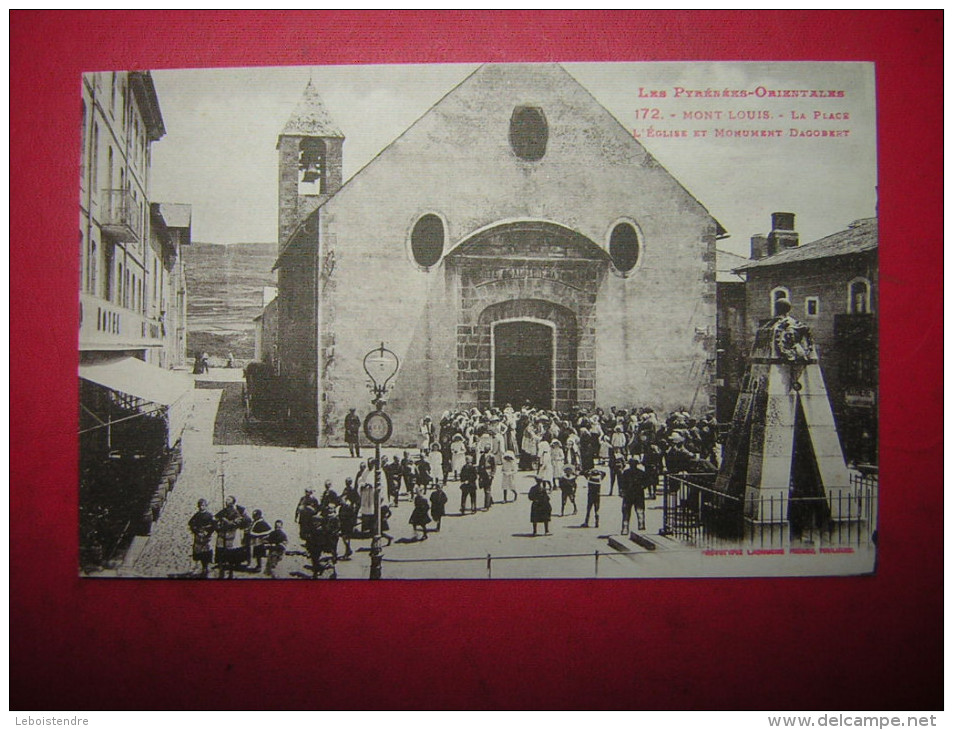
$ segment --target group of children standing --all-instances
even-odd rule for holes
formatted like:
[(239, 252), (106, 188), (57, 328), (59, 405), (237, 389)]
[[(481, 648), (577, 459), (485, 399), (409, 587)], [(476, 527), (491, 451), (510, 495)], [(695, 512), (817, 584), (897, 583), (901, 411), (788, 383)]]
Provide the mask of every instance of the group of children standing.
[[(285, 552), (287, 541), (282, 520), (276, 520), (273, 528), (265, 519), (261, 510), (253, 510), (250, 516), (244, 507), (238, 504), (235, 496), (228, 496), (221, 511), (213, 515), (205, 499), (198, 500), (196, 513), (190, 518), (188, 525), (192, 538), (193, 575), (207, 579), (212, 562), (219, 573), (219, 578), (234, 578), (235, 571), (261, 572), (264, 564), (264, 574), (274, 578), (275, 569)], [(215, 541), (214, 552), (212, 545), (213, 537)]]

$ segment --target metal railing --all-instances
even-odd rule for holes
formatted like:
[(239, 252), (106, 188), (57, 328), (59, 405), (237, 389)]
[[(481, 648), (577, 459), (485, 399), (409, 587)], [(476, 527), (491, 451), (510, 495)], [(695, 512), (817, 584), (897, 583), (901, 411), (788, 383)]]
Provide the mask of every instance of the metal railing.
[(781, 547), (797, 543), (836, 546), (860, 546), (874, 543), (877, 526), (878, 483), (875, 475), (852, 474), (848, 488), (829, 490), (825, 497), (792, 497), (786, 493), (750, 496), (744, 499), (716, 491), (697, 474), (668, 474), (663, 476), (663, 526), (661, 533), (696, 546), (708, 546), (729, 542), (745, 542), (758, 547)]
[(607, 555), (597, 550), (592, 552), (534, 555), (500, 555), (494, 556), (488, 553), (484, 556), (428, 558), (382, 558), (382, 563), (403, 564), (426, 563), (432, 564), (456, 562), (468, 562), (483, 563), (485, 567), (485, 578), (493, 579), (493, 561), (543, 560), (550, 559), (587, 558), (593, 561), (592, 576), (598, 578), (600, 557)]
[(139, 204), (133, 197), (131, 192), (119, 189), (103, 189), (99, 213), (100, 227), (119, 242), (136, 242), (140, 240), (141, 220), (141, 210)]
[(661, 488), (663, 515), (663, 526), (660, 533), (693, 545), (698, 545), (720, 539), (741, 537), (741, 501), (711, 489), (712, 474), (681, 473), (677, 474), (663, 474)]

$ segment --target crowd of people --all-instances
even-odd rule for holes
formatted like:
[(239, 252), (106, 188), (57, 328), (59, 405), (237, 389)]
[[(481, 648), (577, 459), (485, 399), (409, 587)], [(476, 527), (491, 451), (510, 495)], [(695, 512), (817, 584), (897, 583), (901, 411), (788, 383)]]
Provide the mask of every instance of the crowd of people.
[(425, 415), (419, 425), (420, 468), (427, 472), (427, 481), (460, 480), (462, 515), (469, 501), (471, 511), (475, 511), (477, 488), (484, 492), (484, 510), (492, 505), (492, 486), (497, 470), (501, 475), (500, 487), (504, 501), (516, 496), (513, 479), (518, 472), (531, 472), (536, 482), (528, 493), (534, 536), (542, 526), (543, 534), (548, 534), (552, 511), (552, 494), (558, 489), (561, 499), (561, 516), (570, 505), (577, 514), (576, 493), (579, 479), (585, 479), (587, 503), (583, 527), (599, 526), (600, 499), (607, 476), (610, 497), (617, 489), (623, 503), (622, 531), (627, 531), (632, 511), (636, 513), (639, 527), (644, 529), (644, 495), (655, 499), (661, 473), (714, 474), (717, 470), (717, 425), (713, 413), (698, 419), (681, 408), (662, 418), (651, 408), (595, 410), (590, 413), (575, 407), (566, 412), (506, 406), (499, 408), (445, 411), (437, 423)]
[[(558, 498), (561, 516), (578, 514), (577, 495), (580, 479), (585, 485), (585, 515), (581, 527), (599, 527), (601, 499), (607, 483), (609, 496), (618, 493), (622, 500), (622, 533), (628, 532), (633, 511), (639, 529), (645, 529), (645, 499), (656, 499), (663, 473), (713, 474), (718, 470), (717, 425), (712, 414), (698, 419), (681, 409), (661, 418), (652, 408), (595, 410), (591, 414), (575, 407), (568, 412), (510, 407), (446, 411), (436, 423), (427, 415), (420, 420), (417, 450), (381, 458), (380, 535), (391, 544), (390, 521), (402, 498), (413, 507), (409, 519), (416, 541), (427, 540), (433, 532), (439, 532), (450, 501), (448, 482), (458, 481), (460, 492), (459, 515), (491, 510), (497, 493), (504, 503), (517, 500), (516, 476), (523, 471), (534, 479), (528, 494), (533, 535), (550, 533), (554, 498)], [(347, 478), (339, 495), (329, 479), (318, 497), (309, 486), (294, 509), (300, 542), (310, 561), (313, 578), (326, 573), (335, 578), (337, 562), (352, 557), (351, 538), (369, 538), (375, 534), (375, 459), (361, 460), (355, 476)], [(286, 550), (288, 538), (279, 519), (272, 529), (259, 510), (248, 512), (229, 496), (223, 509), (214, 516), (203, 499), (189, 523), (197, 572), (206, 577), (213, 560), (220, 577), (233, 577), (235, 570), (262, 571), (271, 576)], [(351, 457), (359, 458), (359, 439), (348, 439)]]

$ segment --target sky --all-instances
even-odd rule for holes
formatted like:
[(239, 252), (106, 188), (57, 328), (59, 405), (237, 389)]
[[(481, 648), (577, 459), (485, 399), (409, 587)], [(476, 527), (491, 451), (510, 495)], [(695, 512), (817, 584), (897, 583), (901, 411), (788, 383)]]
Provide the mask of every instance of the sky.
[[(640, 133), (639, 142), (703, 204), (731, 235), (719, 247), (747, 256), (751, 235), (769, 232), (772, 211), (794, 211), (803, 243), (845, 228), (851, 221), (876, 214), (876, 145), (873, 65), (856, 63), (643, 63), (587, 64), (566, 63), (562, 66), (628, 129)], [(193, 241), (218, 243), (277, 241), (277, 137), (311, 79), (344, 135), (344, 177), (346, 181), (478, 66), (473, 64), (170, 70), (152, 71), (167, 132), (152, 148), (151, 199), (192, 204)], [(759, 90), (837, 90), (845, 93), (835, 98), (754, 95)], [(783, 130), (781, 138), (714, 136), (717, 130)], [(846, 137), (791, 137), (791, 130), (848, 130)], [(712, 98), (677, 91), (746, 90), (748, 97)], [(688, 135), (664, 138), (649, 137), (649, 128)]]

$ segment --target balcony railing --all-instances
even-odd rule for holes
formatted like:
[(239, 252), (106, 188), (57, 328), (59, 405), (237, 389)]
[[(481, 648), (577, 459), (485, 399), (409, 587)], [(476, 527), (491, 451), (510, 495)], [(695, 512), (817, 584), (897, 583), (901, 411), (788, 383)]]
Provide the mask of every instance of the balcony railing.
[(100, 225), (102, 230), (118, 242), (138, 242), (140, 238), (141, 212), (138, 202), (134, 200), (131, 193), (127, 191), (114, 189), (107, 189), (102, 191), (102, 202), (100, 208)]

